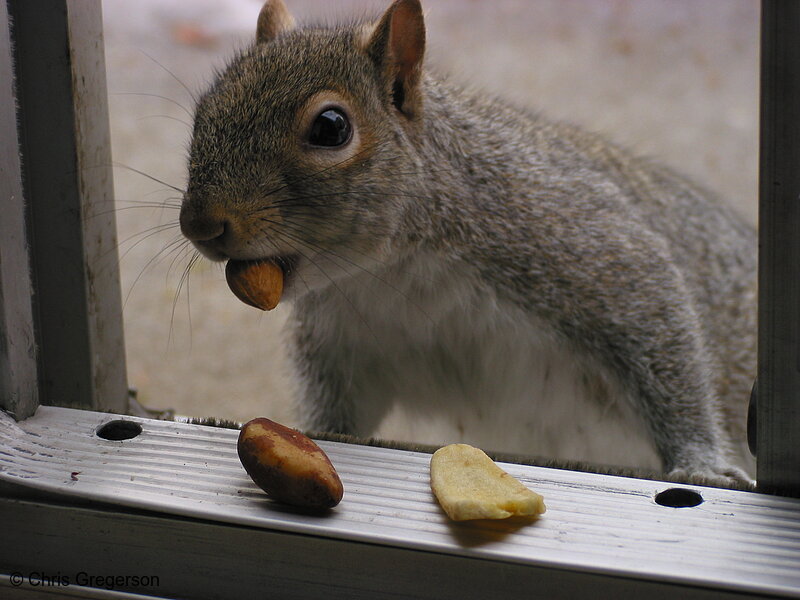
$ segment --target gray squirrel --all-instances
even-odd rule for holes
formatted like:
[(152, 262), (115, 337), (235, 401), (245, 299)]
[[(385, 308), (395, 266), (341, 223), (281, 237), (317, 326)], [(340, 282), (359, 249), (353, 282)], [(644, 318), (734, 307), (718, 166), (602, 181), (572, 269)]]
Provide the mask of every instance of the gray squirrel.
[(634, 156), (598, 136), (452, 84), (424, 69), (426, 29), (419, 0), (396, 0), (376, 22), (320, 27), (297, 26), (282, 0), (267, 0), (259, 15), (255, 43), (232, 59), (197, 103), (180, 224), (183, 234), (211, 261), (274, 259), (284, 271), (285, 298), (293, 303), (290, 328), (300, 410), (309, 429), (441, 444), (462, 441), (491, 450), (656, 469), (694, 481), (748, 482), (752, 466), (745, 444), (746, 403), (755, 372), (756, 235), (754, 229), (709, 193), (660, 165)]

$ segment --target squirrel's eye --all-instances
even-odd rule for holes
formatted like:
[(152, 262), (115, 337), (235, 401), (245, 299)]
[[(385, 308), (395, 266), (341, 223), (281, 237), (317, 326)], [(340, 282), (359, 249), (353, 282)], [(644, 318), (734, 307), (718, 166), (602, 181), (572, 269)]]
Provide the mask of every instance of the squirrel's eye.
[(334, 147), (346, 144), (351, 139), (351, 126), (347, 118), (343, 112), (335, 108), (331, 108), (322, 112), (316, 119), (312, 125), (308, 140), (310, 144), (317, 146)]

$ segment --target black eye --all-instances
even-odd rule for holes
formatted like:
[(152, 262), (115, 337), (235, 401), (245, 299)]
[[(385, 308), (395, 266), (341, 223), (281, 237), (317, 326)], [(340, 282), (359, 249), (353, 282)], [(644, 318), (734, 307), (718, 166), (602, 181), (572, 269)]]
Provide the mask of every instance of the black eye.
[(335, 147), (346, 144), (350, 139), (352, 130), (350, 123), (345, 115), (341, 110), (335, 108), (331, 108), (324, 111), (317, 117), (312, 126), (308, 139), (309, 143), (316, 146)]

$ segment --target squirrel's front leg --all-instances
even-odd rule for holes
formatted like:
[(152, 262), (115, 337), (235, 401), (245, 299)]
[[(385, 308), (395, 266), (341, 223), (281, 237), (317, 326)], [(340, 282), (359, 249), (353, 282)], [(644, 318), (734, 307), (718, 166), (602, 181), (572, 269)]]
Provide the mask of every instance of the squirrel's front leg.
[[(732, 463), (729, 454), (730, 443), (713, 383), (712, 370), (690, 306), (672, 304), (669, 294), (661, 297), (653, 296), (625, 316), (626, 327), (619, 327), (618, 317), (624, 309), (624, 298), (620, 297), (613, 319), (605, 319), (610, 315), (596, 314), (591, 317), (593, 331), (585, 331), (581, 337), (592, 341), (599, 356), (633, 393), (632, 397), (650, 432), (661, 458), (665, 473), (700, 484), (752, 483), (751, 477)], [(606, 307), (613, 304), (612, 293), (606, 292)]]
[(598, 325), (603, 321), (602, 317), (595, 322), (597, 339), (604, 339), (600, 346), (610, 365), (634, 392), (633, 396), (653, 438), (667, 474), (700, 484), (707, 483), (724, 485), (734, 482), (751, 484), (752, 480), (744, 471), (733, 464), (729, 452), (730, 442), (713, 384), (712, 369), (705, 352), (705, 341), (700, 334), (690, 306), (676, 306), (669, 301), (670, 295), (664, 297), (652, 297), (650, 302), (636, 308), (636, 313), (628, 315), (630, 331), (620, 330), (612, 324)]
[[(515, 303), (552, 329), (553, 336), (585, 356), (589, 364), (597, 364), (629, 390), (631, 399), (659, 453), (664, 472), (698, 481), (750, 482), (750, 478), (732, 463), (728, 453), (729, 441), (715, 385), (714, 364), (707, 351), (710, 339), (680, 265), (676, 265), (661, 239), (642, 230), (627, 236), (622, 226), (615, 231), (603, 226), (603, 222), (575, 223), (557, 215), (546, 222), (551, 228), (543, 233), (518, 237), (538, 240), (535, 248), (526, 243), (497, 245), (486, 251), (476, 242), (469, 264), (484, 265), (483, 278), (492, 282), (500, 297)], [(600, 212), (587, 210), (580, 215), (589, 221)], [(503, 268), (503, 277), (497, 277), (498, 265)], [(565, 252), (564, 248), (578, 248), (582, 251)]]
[[(645, 320), (652, 326), (639, 328), (642, 339), (633, 340), (627, 351), (619, 352), (625, 346), (613, 341), (610, 345), (612, 359), (630, 375), (629, 385), (633, 385), (641, 413), (650, 429), (663, 462), (664, 471), (670, 476), (683, 478), (698, 484), (707, 483), (724, 485), (734, 482), (751, 484), (752, 480), (744, 471), (733, 464), (729, 455), (730, 442), (713, 384), (711, 367), (705, 355), (704, 340), (699, 335), (690, 307), (684, 306), (678, 310), (666, 306), (666, 299), (652, 301), (653, 318)], [(656, 317), (663, 319), (659, 325)]]

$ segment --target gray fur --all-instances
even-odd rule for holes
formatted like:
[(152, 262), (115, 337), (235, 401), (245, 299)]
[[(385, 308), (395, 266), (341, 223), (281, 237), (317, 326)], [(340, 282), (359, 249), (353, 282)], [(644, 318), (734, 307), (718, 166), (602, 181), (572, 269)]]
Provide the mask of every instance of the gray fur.
[[(189, 182), (181, 217), (184, 232), (211, 259), (250, 259), (303, 251), (325, 275), (292, 283), (286, 293), (294, 302), (293, 340), (302, 403), (311, 428), (365, 435), (364, 427), (382, 416), (364, 417), (366, 407), (423, 368), (452, 388), (474, 388), (482, 382), (481, 343), (506, 330), (502, 315), (531, 322), (590, 371), (627, 392), (667, 471), (746, 480), (733, 463), (743, 464), (746, 403), (755, 368), (755, 306), (756, 238), (754, 230), (709, 193), (663, 167), (637, 157), (595, 135), (463, 89), (427, 72), (414, 90), (421, 109), (405, 115), (392, 105), (391, 84), (385, 79), (387, 55), (364, 49), (363, 25), (294, 29), (250, 48), (234, 59), (198, 103), (189, 166)], [(314, 169), (297, 157), (294, 113), (310, 95), (327, 88), (341, 92), (354, 104), (369, 144), (364, 153), (331, 167)], [(395, 332), (384, 315), (396, 313), (398, 323), (422, 322), (426, 333), (416, 337), (410, 324)], [(459, 338), (450, 345), (430, 340), (440, 334)], [(454, 293), (437, 294), (437, 285), (446, 279)], [(451, 347), (464, 347), (462, 356), (452, 356)]]

